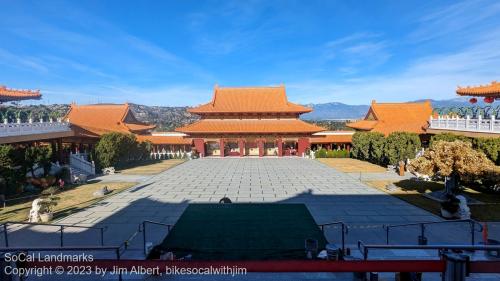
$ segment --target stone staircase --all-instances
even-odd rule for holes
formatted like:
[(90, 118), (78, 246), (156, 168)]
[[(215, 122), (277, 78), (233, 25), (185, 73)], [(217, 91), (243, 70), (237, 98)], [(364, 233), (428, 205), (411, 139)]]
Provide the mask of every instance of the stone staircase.
[(70, 154), (70, 169), (71, 179), (80, 178), (82, 174), (86, 177), (92, 176), (96, 175), (95, 166), (95, 165), (93, 161), (89, 161), (86, 159), (86, 155), (84, 154), (74, 153), (76, 154)]

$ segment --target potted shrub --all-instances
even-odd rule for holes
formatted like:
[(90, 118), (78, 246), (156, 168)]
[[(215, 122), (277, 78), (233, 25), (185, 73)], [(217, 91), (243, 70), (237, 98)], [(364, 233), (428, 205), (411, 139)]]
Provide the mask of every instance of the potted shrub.
[(57, 198), (53, 197), (49, 197), (47, 198), (42, 200), (41, 203), (41, 208), (39, 213), (40, 219), (43, 222), (48, 222), (52, 220), (53, 218), (53, 207), (57, 205)]

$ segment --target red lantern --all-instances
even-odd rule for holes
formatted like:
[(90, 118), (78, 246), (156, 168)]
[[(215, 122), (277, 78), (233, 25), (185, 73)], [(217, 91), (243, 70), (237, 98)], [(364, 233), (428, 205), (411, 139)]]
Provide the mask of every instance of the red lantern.
[(485, 97), (484, 100), (485, 103), (493, 103), (494, 102), (494, 98), (492, 97)]
[(477, 103), (477, 99), (476, 98), (472, 98), (468, 101), (473, 104)]

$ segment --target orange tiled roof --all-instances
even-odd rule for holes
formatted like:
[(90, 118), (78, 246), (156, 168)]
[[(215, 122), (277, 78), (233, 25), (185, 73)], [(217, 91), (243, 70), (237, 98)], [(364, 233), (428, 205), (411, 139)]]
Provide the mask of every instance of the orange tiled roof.
[(212, 101), (194, 108), (188, 109), (189, 112), (198, 114), (209, 113), (304, 113), (312, 111), (312, 109), (287, 101), (285, 86), (273, 87), (222, 87), (220, 88), (216, 86), (214, 90)]
[(314, 136), (310, 138), (310, 142), (314, 144), (331, 143), (351, 143), (352, 141), (352, 134), (335, 134), (331, 135), (326, 135)]
[(500, 97), (500, 84), (499, 82), (493, 81), (491, 84), (487, 85), (483, 85), (472, 87), (461, 87), (459, 86), (456, 91), (457, 94), (463, 96), (472, 96), (493, 97)]
[(79, 127), (87, 131), (97, 135), (101, 135), (106, 133), (113, 132), (132, 133), (143, 132), (155, 128), (155, 126), (142, 123), (136, 120), (131, 111), (128, 104), (106, 104), (84, 105), (80, 105), (72, 104), (68, 112), (65, 117), (73, 126)]
[(130, 131), (135, 132), (140, 132), (146, 130), (151, 130), (155, 128), (156, 126), (156, 125), (138, 124), (124, 123), (127, 128), (129, 128)]
[(360, 130), (371, 130), (375, 127), (378, 122), (379, 121), (365, 120), (360, 120), (358, 121), (357, 121), (345, 124), (347, 125), (348, 127)]
[(0, 86), (0, 102), (4, 102), (21, 100), (34, 99), (40, 99), (41, 95), (39, 90), (24, 90), (10, 89), (5, 86), (1, 85)]
[[(376, 103), (374, 100), (364, 120), (346, 124), (347, 126), (355, 129), (372, 131), (376, 132), (380, 132), (386, 135), (396, 131), (402, 131), (418, 133), (425, 133), (425, 129), (428, 125), (429, 118), (432, 114), (432, 107), (430, 101), (419, 103)], [(366, 120), (369, 116), (373, 116), (373, 120)]]
[(326, 130), (326, 129), (297, 119), (241, 119), (243, 120), (235, 119), (226, 119), (222, 120), (218, 119), (204, 119), (177, 129), (175, 130), (184, 133), (264, 133), (314, 133)]
[(163, 136), (143, 135), (136, 135), (137, 139), (140, 142), (149, 141), (153, 144), (158, 145), (166, 144), (164, 145), (190, 145), (192, 141), (191, 139), (182, 137), (183, 136)]

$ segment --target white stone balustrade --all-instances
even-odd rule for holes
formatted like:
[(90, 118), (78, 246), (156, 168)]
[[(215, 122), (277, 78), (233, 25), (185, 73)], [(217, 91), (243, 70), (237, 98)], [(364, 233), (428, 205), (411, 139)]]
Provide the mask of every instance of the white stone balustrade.
[(169, 151), (163, 150), (161, 151), (155, 152), (151, 152), (150, 155), (151, 159), (171, 159), (176, 157), (183, 158), (187, 157), (189, 159), (193, 158), (192, 157), (192, 153), (190, 152), (182, 151), (184, 150), (175, 151), (167, 150)]
[(430, 129), (444, 130), (463, 131), (471, 132), (490, 133), (500, 134), (500, 119), (496, 119), (494, 115), (489, 118), (482, 118), (480, 115), (479, 118), (471, 119), (470, 116), (466, 116), (466, 118), (443, 116), (438, 116), (436, 119), (431, 116), (429, 120)]
[(85, 158), (85, 154), (74, 153), (70, 153), (70, 167), (74, 169), (76, 169), (86, 174), (87, 175), (95, 175), (95, 165), (94, 161), (87, 161)]
[(19, 122), (13, 123), (4, 123), (6, 122), (0, 124), (0, 137), (4, 137), (26, 135), (41, 134), (45, 133), (62, 132), (67, 132), (71, 131), (70, 124), (69, 122), (63, 122), (60, 120), (53, 122), (54, 121), (46, 122), (33, 122), (23, 123)]

